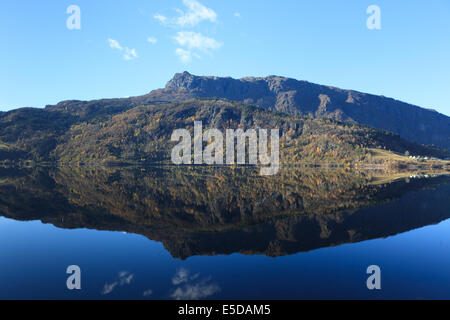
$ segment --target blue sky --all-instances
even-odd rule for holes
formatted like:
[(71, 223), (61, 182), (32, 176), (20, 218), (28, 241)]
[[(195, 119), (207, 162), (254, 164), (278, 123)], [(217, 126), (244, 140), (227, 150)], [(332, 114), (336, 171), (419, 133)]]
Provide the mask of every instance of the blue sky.
[[(82, 100), (139, 95), (164, 86), (174, 73), (186, 70), (194, 74), (236, 77), (278, 75), (392, 97), (450, 115), (450, 2), (446, 0), (420, 1), (347, 0), (343, 1), (329, 0), (226, 1), (212, 0), (166, 0), (162, 1), (138, 0), (119, 1), (91, 0), (49, 1), (2, 0), (0, 7), (0, 36), (3, 48), (0, 52), (0, 110), (29, 106), (40, 107), (69, 99)], [(381, 30), (369, 30), (365, 24), (369, 16), (366, 11), (370, 5), (377, 5), (381, 11)], [(66, 11), (70, 5), (77, 5), (81, 11), (81, 30), (69, 30), (65, 23), (70, 16)]]

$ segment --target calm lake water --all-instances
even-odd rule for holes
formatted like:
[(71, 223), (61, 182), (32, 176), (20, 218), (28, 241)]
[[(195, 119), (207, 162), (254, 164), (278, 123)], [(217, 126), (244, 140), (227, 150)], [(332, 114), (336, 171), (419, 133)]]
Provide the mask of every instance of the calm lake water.
[[(311, 299), (380, 298), (409, 299), (450, 298), (450, 178), (446, 176), (405, 175), (392, 182), (378, 172), (357, 172), (346, 170), (326, 170), (299, 168), (285, 168), (275, 177), (260, 177), (257, 170), (250, 168), (58, 168), (0, 168), (0, 299)], [(69, 291), (66, 286), (66, 267), (77, 264), (82, 272), (81, 291)], [(381, 267), (381, 290), (369, 291), (366, 286), (367, 268), (370, 264)]]

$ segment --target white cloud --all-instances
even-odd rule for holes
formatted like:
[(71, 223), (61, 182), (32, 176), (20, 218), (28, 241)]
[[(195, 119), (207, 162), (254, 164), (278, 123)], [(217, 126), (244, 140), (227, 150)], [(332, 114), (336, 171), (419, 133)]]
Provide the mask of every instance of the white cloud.
[[(184, 30), (178, 32), (173, 38), (179, 47), (175, 49), (175, 54), (179, 57), (180, 61), (185, 64), (191, 62), (195, 58), (201, 59), (200, 52), (210, 54), (212, 50), (217, 50), (224, 44), (211, 37), (204, 36), (200, 33)], [(155, 14), (153, 17), (165, 26), (169, 26), (181, 28), (191, 28), (197, 25), (203, 21), (216, 22), (218, 17), (215, 11), (210, 8), (208, 8), (196, 0), (183, 0), (183, 3), (186, 8), (184, 11), (180, 9), (174, 9), (179, 13), (178, 17), (169, 18), (161, 14)]]
[(158, 40), (157, 38), (153, 37), (149, 37), (148, 36), (147, 41), (152, 44), (156, 44)]
[(195, 0), (183, 0), (183, 5), (187, 8), (186, 12), (180, 9), (176, 9), (180, 16), (170, 19), (165, 16), (158, 14), (154, 15), (154, 18), (164, 25), (171, 25), (184, 28), (194, 27), (201, 22), (207, 20), (205, 21), (216, 22), (217, 20), (217, 15), (215, 11), (211, 9), (206, 7), (197, 1)]
[(166, 24), (168, 20), (168, 18), (164, 16), (159, 14), (155, 14), (154, 17), (157, 20), (163, 24)]
[(108, 39), (108, 42), (111, 48), (121, 50), (123, 49), (118, 42), (119, 41), (117, 41), (113, 39)]
[(177, 33), (177, 34), (174, 38), (179, 45), (184, 46), (191, 50), (193, 49), (197, 49), (202, 51), (215, 50), (219, 49), (223, 44), (214, 39), (203, 35), (199, 33), (188, 31), (182, 31)]
[(189, 51), (179, 48), (178, 47), (175, 51), (175, 54), (179, 57), (181, 62), (185, 64), (186, 64), (192, 61), (192, 53)]
[(184, 5), (188, 8), (188, 11), (177, 18), (177, 23), (182, 27), (192, 27), (204, 20), (208, 20), (211, 22), (215, 22), (217, 19), (217, 14), (211, 9), (204, 6), (198, 2), (194, 0), (183, 0)]
[(186, 48), (177, 48), (175, 51), (176, 55), (180, 58), (181, 62), (185, 64), (191, 62), (193, 57), (201, 58), (199, 54), (195, 51), (202, 51), (200, 52), (210, 53), (211, 50), (216, 50), (220, 48), (223, 44), (212, 38), (203, 35), (199, 33), (188, 31), (180, 31), (174, 38), (177, 44)]
[(135, 49), (133, 49), (125, 48), (125, 53), (123, 55), (124, 59), (127, 60), (131, 60), (137, 58), (138, 56)]
[(234, 15), (234, 17), (239, 18), (241, 18), (241, 14), (239, 12), (235, 12)]
[(109, 38), (108, 40), (109, 46), (113, 49), (119, 50), (119, 51), (123, 52), (123, 58), (126, 60), (130, 60), (134, 59), (138, 57), (138, 55), (135, 49), (131, 49), (127, 47), (122, 47), (117, 40), (116, 40)]

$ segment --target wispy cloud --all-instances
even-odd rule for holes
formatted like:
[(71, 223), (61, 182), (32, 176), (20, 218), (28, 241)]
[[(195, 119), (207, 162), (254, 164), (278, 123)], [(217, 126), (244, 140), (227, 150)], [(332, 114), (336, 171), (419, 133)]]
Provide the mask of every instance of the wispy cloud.
[(160, 14), (155, 14), (154, 18), (164, 25), (170, 25), (178, 27), (185, 28), (193, 27), (203, 21), (217, 22), (217, 15), (215, 11), (211, 9), (206, 7), (197, 1), (195, 0), (183, 0), (183, 3), (186, 8), (186, 12), (180, 9), (176, 9), (179, 15), (178, 17), (170, 18)]
[(185, 48), (177, 48), (175, 52), (180, 59), (182, 63), (188, 63), (192, 61), (192, 57), (200, 58), (199, 52), (209, 53), (213, 50), (219, 49), (223, 44), (214, 39), (195, 32), (189, 31), (179, 31), (174, 38), (177, 44)]
[[(178, 47), (175, 50), (175, 54), (180, 60), (184, 64), (190, 63), (195, 58), (201, 59), (200, 54), (210, 54), (214, 50), (218, 50), (224, 44), (211, 37), (209, 37), (197, 32), (183, 30), (176, 33), (176, 34), (173, 38)], [(154, 15), (154, 18), (159, 21), (162, 25), (180, 28), (191, 28), (197, 25), (203, 21), (216, 22), (218, 16), (214, 10), (205, 6), (196, 0), (183, 0), (183, 3), (186, 8), (184, 11), (180, 9), (175, 10), (179, 13), (177, 17), (170, 18), (159, 13)]]
[(157, 38), (153, 37), (149, 37), (147, 38), (147, 42), (148, 42), (152, 44), (156, 44), (158, 40)]
[(110, 48), (115, 49), (122, 52), (122, 55), (125, 60), (130, 60), (134, 59), (138, 57), (138, 55), (135, 49), (133, 47), (133, 49), (126, 47), (122, 47), (118, 41), (110, 38), (109, 37), (108, 41)]
[(219, 49), (223, 44), (214, 39), (195, 32), (189, 31), (182, 31), (178, 32), (174, 39), (180, 46), (186, 47), (190, 50), (197, 49), (206, 52), (210, 50), (215, 50)]
[(235, 12), (234, 14), (234, 18), (235, 17), (240, 19), (241, 18), (241, 14), (239, 12)]
[(157, 20), (161, 23), (163, 24), (167, 24), (168, 18), (160, 14), (156, 14), (155, 13), (154, 18)]
[(137, 58), (138, 56), (135, 49), (133, 49), (125, 48), (125, 53), (123, 55), (124, 59), (127, 60), (131, 60)]
[(180, 10), (180, 17), (177, 18), (177, 24), (183, 27), (191, 27), (196, 25), (202, 21), (207, 20), (214, 23), (217, 19), (217, 14), (211, 9), (204, 6), (198, 2), (194, 0), (183, 0), (184, 5), (188, 8), (188, 11), (185, 13)]
[(116, 287), (120, 286), (129, 285), (132, 281), (134, 277), (134, 274), (132, 274), (126, 271), (121, 271), (118, 275), (117, 279), (111, 283), (106, 283), (102, 291), (102, 295), (106, 295), (111, 293)]
[(175, 54), (179, 57), (181, 62), (185, 64), (186, 64), (192, 61), (192, 56), (191, 52), (180, 48), (178, 48), (175, 50)]
[(119, 41), (117, 41), (113, 39), (108, 39), (109, 46), (114, 49), (123, 50), (123, 49), (118, 42)]

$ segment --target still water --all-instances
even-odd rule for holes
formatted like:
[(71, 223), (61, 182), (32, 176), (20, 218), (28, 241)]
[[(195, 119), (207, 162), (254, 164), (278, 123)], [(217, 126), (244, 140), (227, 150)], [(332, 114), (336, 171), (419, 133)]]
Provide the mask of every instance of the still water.
[[(0, 168), (0, 299), (342, 299), (349, 298), (372, 299), (409, 299), (450, 298), (450, 177), (443, 175), (425, 175), (418, 173), (392, 173), (296, 168), (285, 168), (275, 177), (260, 177), (257, 170), (249, 168), (114, 168), (53, 167), (49, 168)], [(370, 264), (381, 267), (381, 290), (367, 290), (367, 268)], [(68, 290), (66, 268), (77, 264), (81, 269), (81, 290)]]

